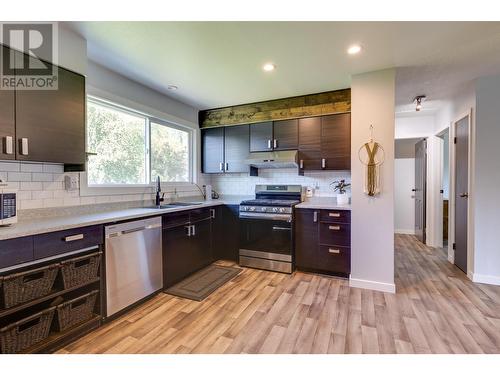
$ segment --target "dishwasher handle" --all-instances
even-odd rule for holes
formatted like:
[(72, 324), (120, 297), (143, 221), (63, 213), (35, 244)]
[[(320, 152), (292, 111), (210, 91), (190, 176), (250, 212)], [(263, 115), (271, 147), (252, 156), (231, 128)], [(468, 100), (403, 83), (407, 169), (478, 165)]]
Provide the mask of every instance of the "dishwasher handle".
[(151, 229), (161, 228), (161, 222), (157, 223), (149, 224), (145, 224), (142, 221), (141, 225), (134, 227), (129, 227), (125, 229), (120, 229), (120, 224), (116, 227), (113, 228), (115, 229), (111, 231), (107, 233), (106, 234), (106, 238), (113, 238), (128, 234), (144, 231)]

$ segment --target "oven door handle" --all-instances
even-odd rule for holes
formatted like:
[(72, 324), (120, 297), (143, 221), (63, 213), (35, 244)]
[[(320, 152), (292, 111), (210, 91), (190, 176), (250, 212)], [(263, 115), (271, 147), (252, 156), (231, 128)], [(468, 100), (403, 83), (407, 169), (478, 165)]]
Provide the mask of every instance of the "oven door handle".
[(285, 227), (273, 226), (272, 229), (274, 231), (291, 231), (291, 228), (289, 227)]
[(262, 215), (258, 213), (246, 213), (240, 212), (239, 217), (241, 219), (249, 219), (258, 220), (260, 219), (265, 220), (278, 221), (282, 221), (291, 222), (292, 220), (292, 216), (290, 215), (283, 215), (279, 214), (273, 215), (268, 214), (266, 215)]

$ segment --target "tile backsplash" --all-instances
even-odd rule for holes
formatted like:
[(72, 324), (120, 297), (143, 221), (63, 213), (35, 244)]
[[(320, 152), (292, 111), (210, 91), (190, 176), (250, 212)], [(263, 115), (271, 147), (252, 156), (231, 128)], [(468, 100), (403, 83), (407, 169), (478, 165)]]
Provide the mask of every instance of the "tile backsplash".
[[(16, 162), (0, 161), (0, 180), (7, 183), (8, 187), (17, 191), (18, 195), (18, 206), (19, 210), (74, 206), (136, 201), (145, 201), (154, 199), (153, 188), (151, 194), (132, 194), (110, 195), (80, 196), (80, 190), (66, 191), (64, 187), (64, 176), (71, 175), (78, 179), (78, 186), (80, 186), (79, 176), (79, 172), (69, 172), (65, 173), (63, 165), (59, 164)], [(191, 196), (200, 194), (198, 190), (194, 185), (187, 188), (179, 188), (177, 196)], [(171, 198), (172, 194), (167, 193), (165, 198)]]
[[(291, 169), (260, 169), (258, 177), (251, 177), (248, 173), (232, 174), (220, 174), (212, 175), (211, 182), (214, 188), (219, 194), (234, 195), (253, 195), (255, 192), (255, 184), (299, 184), (304, 187), (309, 186), (315, 189), (314, 196), (337, 196), (329, 184), (335, 180), (344, 179), (350, 184), (351, 178), (350, 171), (329, 171), (305, 172), (305, 176), (299, 176), (297, 169)], [(350, 189), (347, 192), (350, 197)]]

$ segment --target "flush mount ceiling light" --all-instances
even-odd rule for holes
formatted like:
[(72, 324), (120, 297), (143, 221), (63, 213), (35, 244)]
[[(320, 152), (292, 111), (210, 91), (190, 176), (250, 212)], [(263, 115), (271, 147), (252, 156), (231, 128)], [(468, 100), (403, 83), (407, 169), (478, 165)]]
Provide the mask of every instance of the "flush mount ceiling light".
[(174, 91), (178, 89), (178, 86), (171, 84), (167, 86), (167, 89), (171, 91)]
[(276, 65), (272, 63), (267, 63), (263, 65), (262, 69), (266, 72), (270, 72), (276, 69)]
[(426, 100), (426, 96), (424, 95), (419, 95), (414, 98), (413, 103), (417, 104), (416, 105), (415, 111), (420, 111), (422, 107), (422, 102)]
[(361, 46), (357, 44), (353, 44), (355, 45), (351, 45), (347, 50), (347, 53), (350, 55), (354, 55), (359, 53), (360, 51), (361, 53)]

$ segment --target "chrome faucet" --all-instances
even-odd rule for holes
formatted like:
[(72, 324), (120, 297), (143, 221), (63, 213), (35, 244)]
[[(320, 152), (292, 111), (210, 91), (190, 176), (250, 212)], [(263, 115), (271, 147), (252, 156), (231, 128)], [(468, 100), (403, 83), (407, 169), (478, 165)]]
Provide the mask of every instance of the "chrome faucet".
[(155, 200), (155, 204), (157, 208), (160, 208), (161, 206), (161, 202), (165, 201), (164, 200), (164, 192), (160, 197), (161, 189), (161, 185), (160, 176), (158, 176), (157, 179), (156, 195)]

